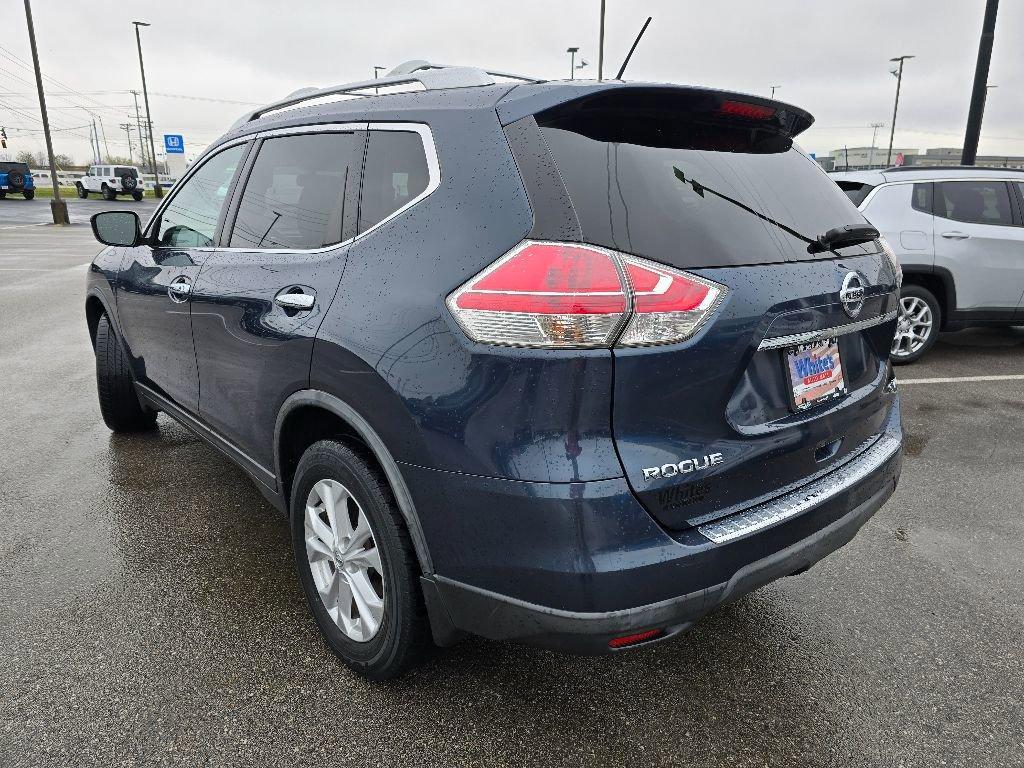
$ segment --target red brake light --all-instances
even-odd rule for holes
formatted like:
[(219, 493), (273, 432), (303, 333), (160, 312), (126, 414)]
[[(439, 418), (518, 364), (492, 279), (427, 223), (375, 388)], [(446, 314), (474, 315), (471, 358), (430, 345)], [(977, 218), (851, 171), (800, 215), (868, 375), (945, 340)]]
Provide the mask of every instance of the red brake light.
[(723, 101), (719, 108), (720, 113), (756, 120), (765, 120), (771, 118), (775, 113), (775, 108), (750, 103), (731, 100)]
[(610, 347), (621, 331), (620, 346), (636, 346), (680, 341), (691, 335), (714, 308), (726, 290), (720, 285), (666, 266), (594, 246), (582, 244), (525, 241), (450, 295), (446, 303), (456, 320), (473, 340), (486, 343), (536, 347)]

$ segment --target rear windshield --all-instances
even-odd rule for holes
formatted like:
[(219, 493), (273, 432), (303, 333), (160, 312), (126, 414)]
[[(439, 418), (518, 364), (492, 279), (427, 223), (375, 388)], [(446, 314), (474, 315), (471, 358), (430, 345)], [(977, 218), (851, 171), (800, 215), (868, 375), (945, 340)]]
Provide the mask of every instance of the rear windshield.
[[(835, 227), (867, 223), (852, 203), (816, 163), (785, 136), (750, 127), (749, 123), (727, 123), (677, 111), (635, 113), (614, 109), (575, 109), (558, 107), (538, 115), (536, 119), (570, 197), (585, 240), (687, 268), (765, 263), (830, 257), (829, 253), (813, 255), (808, 252), (809, 241)], [(844, 255), (873, 251), (870, 245), (842, 249)]]
[(869, 184), (859, 182), (845, 181), (836, 181), (837, 185), (849, 198), (854, 205), (860, 205), (874, 187)]
[(125, 175), (128, 175), (132, 177), (137, 178), (138, 174), (137, 170), (133, 167), (115, 167), (113, 176), (122, 177)]
[(27, 164), (18, 162), (0, 162), (0, 171), (5, 173), (14, 171), (18, 172), (27, 173), (29, 172), (29, 167)]

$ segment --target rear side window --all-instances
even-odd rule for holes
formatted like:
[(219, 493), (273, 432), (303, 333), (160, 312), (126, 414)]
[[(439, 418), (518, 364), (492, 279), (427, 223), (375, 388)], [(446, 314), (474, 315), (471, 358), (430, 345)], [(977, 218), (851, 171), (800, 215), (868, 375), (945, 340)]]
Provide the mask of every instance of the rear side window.
[(865, 183), (846, 181), (838, 181), (837, 183), (840, 188), (849, 198), (853, 204), (859, 206), (874, 187)]
[(931, 214), (933, 210), (933, 183), (915, 183), (913, 187), (911, 201), (913, 209), (926, 213)]
[(358, 231), (363, 232), (382, 221), (418, 197), (427, 189), (429, 182), (429, 172), (422, 140), (418, 133), (409, 131), (370, 130), (365, 166), (363, 170)]
[(940, 182), (936, 215), (961, 222), (1012, 226), (1011, 203), (1006, 183), (1002, 181), (965, 180), (961, 181)]
[(264, 141), (246, 183), (229, 243), (231, 247), (306, 250), (324, 247), (342, 242), (345, 213), (346, 189), (354, 183), (353, 162), (357, 140), (355, 132), (331, 132), (271, 138)]

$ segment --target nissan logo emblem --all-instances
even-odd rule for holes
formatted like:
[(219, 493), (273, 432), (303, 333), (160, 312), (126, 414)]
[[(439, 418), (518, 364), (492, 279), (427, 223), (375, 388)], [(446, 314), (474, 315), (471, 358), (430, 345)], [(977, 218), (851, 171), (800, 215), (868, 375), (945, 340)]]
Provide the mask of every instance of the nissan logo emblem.
[(863, 282), (859, 275), (855, 272), (848, 272), (845, 277), (839, 295), (845, 311), (851, 318), (856, 318), (863, 309), (865, 293), (865, 287)]

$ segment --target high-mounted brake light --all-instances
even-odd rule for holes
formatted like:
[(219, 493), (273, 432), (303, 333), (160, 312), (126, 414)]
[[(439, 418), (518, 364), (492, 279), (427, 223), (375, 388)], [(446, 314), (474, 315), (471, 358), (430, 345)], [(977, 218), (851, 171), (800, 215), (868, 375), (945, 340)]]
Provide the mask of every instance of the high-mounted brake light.
[(765, 120), (771, 118), (775, 113), (775, 108), (750, 103), (731, 100), (727, 100), (722, 102), (719, 108), (720, 113), (756, 120)]
[(647, 260), (584, 244), (524, 241), (449, 296), (446, 304), (462, 328), (475, 341), (503, 345), (550, 348), (610, 347), (619, 337), (618, 346), (641, 346), (681, 341), (691, 336), (725, 296), (724, 286)]

